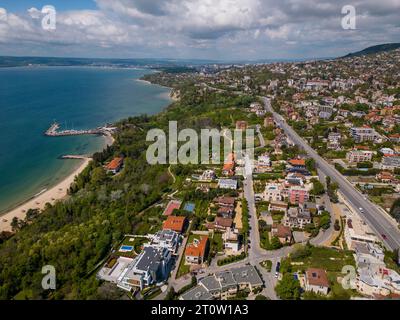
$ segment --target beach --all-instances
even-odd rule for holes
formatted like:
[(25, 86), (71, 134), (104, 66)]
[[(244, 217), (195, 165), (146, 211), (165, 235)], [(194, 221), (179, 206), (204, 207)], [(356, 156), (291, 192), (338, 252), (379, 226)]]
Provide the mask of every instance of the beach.
[(81, 161), (80, 165), (67, 177), (59, 183), (47, 190), (41, 193), (27, 201), (21, 205), (0, 216), (0, 232), (5, 231), (11, 231), (11, 227), (10, 224), (13, 218), (16, 217), (20, 219), (24, 219), (27, 211), (30, 209), (38, 209), (43, 210), (47, 202), (53, 204), (58, 200), (64, 199), (67, 195), (67, 191), (77, 175), (78, 175), (84, 170), (91, 160), (91, 158), (83, 158), (79, 160), (65, 160), (68, 161)]
[[(87, 166), (92, 159), (89, 157), (81, 156), (77, 155), (78, 160), (74, 159), (64, 160), (67, 161), (81, 161), (80, 165), (76, 167), (74, 171), (59, 183), (49, 189), (42, 192), (22, 204), (11, 210), (5, 213), (0, 215), (0, 232), (5, 231), (11, 231), (11, 227), (10, 224), (13, 218), (16, 217), (23, 220), (25, 218), (26, 212), (30, 209), (37, 209), (44, 210), (46, 203), (54, 204), (56, 201), (61, 200), (67, 197), (67, 191), (74, 181), (75, 177), (79, 175)], [(104, 147), (111, 146), (115, 140), (112, 134), (108, 134), (104, 136), (105, 143)]]

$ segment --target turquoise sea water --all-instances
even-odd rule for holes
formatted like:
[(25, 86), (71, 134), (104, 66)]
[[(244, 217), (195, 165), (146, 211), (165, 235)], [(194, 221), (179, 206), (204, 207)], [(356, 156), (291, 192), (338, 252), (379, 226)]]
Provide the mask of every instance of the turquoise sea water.
[(58, 157), (67, 154), (91, 154), (102, 149), (105, 143), (104, 138), (93, 136), (60, 137), (54, 138), (46, 137), (42, 134), (55, 120), (61, 124), (62, 128), (87, 129), (94, 128), (127, 117), (145, 113), (154, 115), (169, 104), (168, 89), (162, 87), (134, 81), (150, 71), (145, 70), (61, 67), (42, 67), (38, 68), (0, 68), (0, 212), (4, 212), (65, 178), (80, 163), (74, 160), (62, 160)]

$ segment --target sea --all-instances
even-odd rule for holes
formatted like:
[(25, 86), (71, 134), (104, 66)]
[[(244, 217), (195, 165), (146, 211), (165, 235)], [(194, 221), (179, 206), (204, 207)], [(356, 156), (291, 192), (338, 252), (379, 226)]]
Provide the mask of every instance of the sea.
[(69, 154), (90, 155), (103, 149), (106, 143), (104, 137), (90, 136), (47, 137), (43, 133), (56, 121), (61, 125), (61, 129), (91, 129), (129, 117), (144, 114), (155, 114), (170, 104), (170, 89), (138, 81), (144, 75), (155, 71), (143, 69), (129, 69), (86, 67), (17, 67), (15, 68), (0, 68), (0, 214), (6, 212), (43, 191), (50, 188), (72, 173), (79, 164), (78, 160), (64, 160), (59, 157)]

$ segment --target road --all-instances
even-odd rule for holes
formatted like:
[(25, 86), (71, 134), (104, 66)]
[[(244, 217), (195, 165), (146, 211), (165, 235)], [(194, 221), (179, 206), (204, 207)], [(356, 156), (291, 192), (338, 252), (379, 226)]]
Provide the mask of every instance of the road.
[(382, 241), (388, 249), (393, 250), (400, 248), (400, 231), (396, 225), (395, 221), (374, 204), (364, 198), (364, 196), (352, 186), (350, 182), (331, 165), (325, 160), (314, 150), (309, 146), (307, 142), (303, 139), (285, 122), (284, 118), (272, 109), (270, 99), (264, 96), (265, 107), (267, 111), (272, 113), (274, 118), (277, 123), (285, 132), (288, 137), (297, 145), (304, 149), (307, 154), (314, 159), (319, 168), (323, 173), (324, 175), (328, 176), (339, 185), (340, 190), (352, 206), (357, 210), (359, 215), (363, 218)]

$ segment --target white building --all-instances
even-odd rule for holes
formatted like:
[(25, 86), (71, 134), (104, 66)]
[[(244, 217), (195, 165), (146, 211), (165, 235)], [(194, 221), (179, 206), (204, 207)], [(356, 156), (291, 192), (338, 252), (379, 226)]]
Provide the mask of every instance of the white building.
[(283, 197), (282, 192), (282, 188), (283, 190), (282, 184), (274, 183), (267, 183), (263, 194), (263, 199), (264, 201), (273, 202), (282, 201)]

